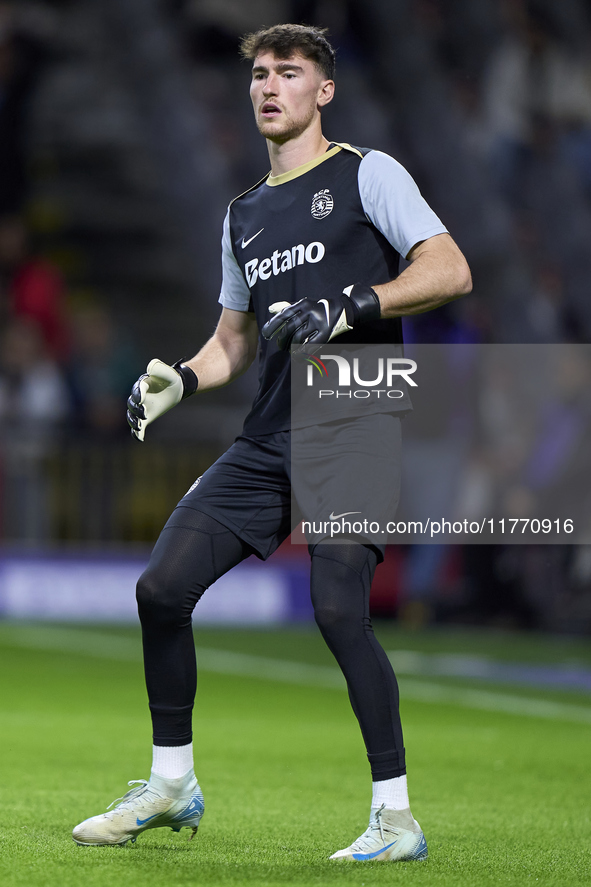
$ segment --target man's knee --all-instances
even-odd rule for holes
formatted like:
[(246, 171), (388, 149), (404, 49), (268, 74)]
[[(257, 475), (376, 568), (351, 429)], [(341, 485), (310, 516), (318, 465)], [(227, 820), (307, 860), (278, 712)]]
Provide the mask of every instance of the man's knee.
[(359, 580), (357, 574), (347, 565), (330, 557), (322, 557), (318, 551), (313, 561), (311, 588), (311, 595), (316, 623), (323, 633), (331, 633), (340, 628), (344, 628), (350, 620), (355, 618), (357, 609), (357, 595), (350, 595), (348, 591), (352, 585), (356, 585)]
[(160, 594), (160, 584), (153, 572), (148, 567), (142, 574), (139, 579), (136, 586), (136, 598), (140, 619), (151, 618), (157, 617), (157, 612), (161, 609), (161, 605), (162, 598)]
[(312, 558), (311, 593), (315, 619), (323, 634), (342, 633), (346, 634), (362, 625), (367, 603), (367, 599), (375, 565), (376, 557), (372, 549), (362, 545), (347, 544), (343, 545), (319, 544), (314, 547)]
[(136, 589), (136, 597), (140, 619), (143, 624), (150, 623), (155, 623), (163, 627), (177, 625), (185, 621), (190, 616), (195, 603), (198, 596), (190, 594), (189, 590), (181, 583), (172, 581), (163, 576), (160, 571), (149, 566), (139, 578)]

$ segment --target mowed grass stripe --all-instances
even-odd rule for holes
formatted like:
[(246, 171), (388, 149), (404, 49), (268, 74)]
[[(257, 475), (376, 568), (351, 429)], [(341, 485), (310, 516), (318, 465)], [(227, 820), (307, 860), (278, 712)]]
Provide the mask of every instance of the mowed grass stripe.
[[(521, 716), (591, 724), (591, 707), (484, 690), (455, 687), (403, 677), (399, 679), (404, 698), (422, 702), (455, 705), (466, 708), (500, 712)], [(283, 683), (344, 690), (345, 684), (340, 671), (336, 668), (205, 647), (200, 647), (198, 656), (200, 669), (214, 673), (239, 676)], [(107, 632), (48, 626), (12, 626), (10, 632), (0, 632), (0, 638), (6, 645), (45, 651), (53, 651), (121, 661), (141, 661), (141, 646), (139, 642)]]

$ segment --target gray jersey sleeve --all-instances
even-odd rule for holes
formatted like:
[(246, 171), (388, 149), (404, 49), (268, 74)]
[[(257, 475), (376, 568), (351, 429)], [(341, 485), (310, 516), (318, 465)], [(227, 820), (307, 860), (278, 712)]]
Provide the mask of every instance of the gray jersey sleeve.
[(223, 223), (222, 248), (222, 283), (219, 301), (223, 307), (240, 311), (248, 311), (250, 303), (250, 292), (232, 249), (230, 232), (229, 209)]
[(401, 164), (383, 152), (373, 150), (364, 156), (359, 166), (358, 179), (360, 195), (364, 211), (368, 218), (398, 252), (405, 258), (416, 244), (435, 235), (448, 232), (445, 227), (423, 198), (414, 180)]

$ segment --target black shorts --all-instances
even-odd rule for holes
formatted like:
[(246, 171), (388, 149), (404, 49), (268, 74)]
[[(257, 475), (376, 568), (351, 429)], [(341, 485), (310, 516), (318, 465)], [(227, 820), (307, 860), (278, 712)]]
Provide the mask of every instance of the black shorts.
[[(391, 414), (375, 414), (363, 418), (363, 430), (358, 420), (352, 419), (254, 437), (241, 436), (194, 484), (178, 504), (210, 515), (251, 546), (259, 557), (267, 559), (302, 520), (307, 521), (306, 539), (311, 547), (328, 537), (331, 517), (366, 514), (370, 520), (381, 524), (394, 517), (400, 489), (400, 418)], [(363, 532), (349, 532), (345, 530), (336, 542), (348, 538), (372, 544), (383, 558), (385, 542), (374, 536), (370, 538)]]

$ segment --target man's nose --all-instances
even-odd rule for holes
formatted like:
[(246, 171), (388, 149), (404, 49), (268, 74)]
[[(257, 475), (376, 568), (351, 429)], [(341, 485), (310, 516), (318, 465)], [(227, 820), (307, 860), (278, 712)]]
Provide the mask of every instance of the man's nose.
[(277, 87), (278, 81), (276, 75), (270, 73), (266, 80), (263, 89), (263, 93), (266, 97), (270, 95), (274, 95), (277, 94)]

